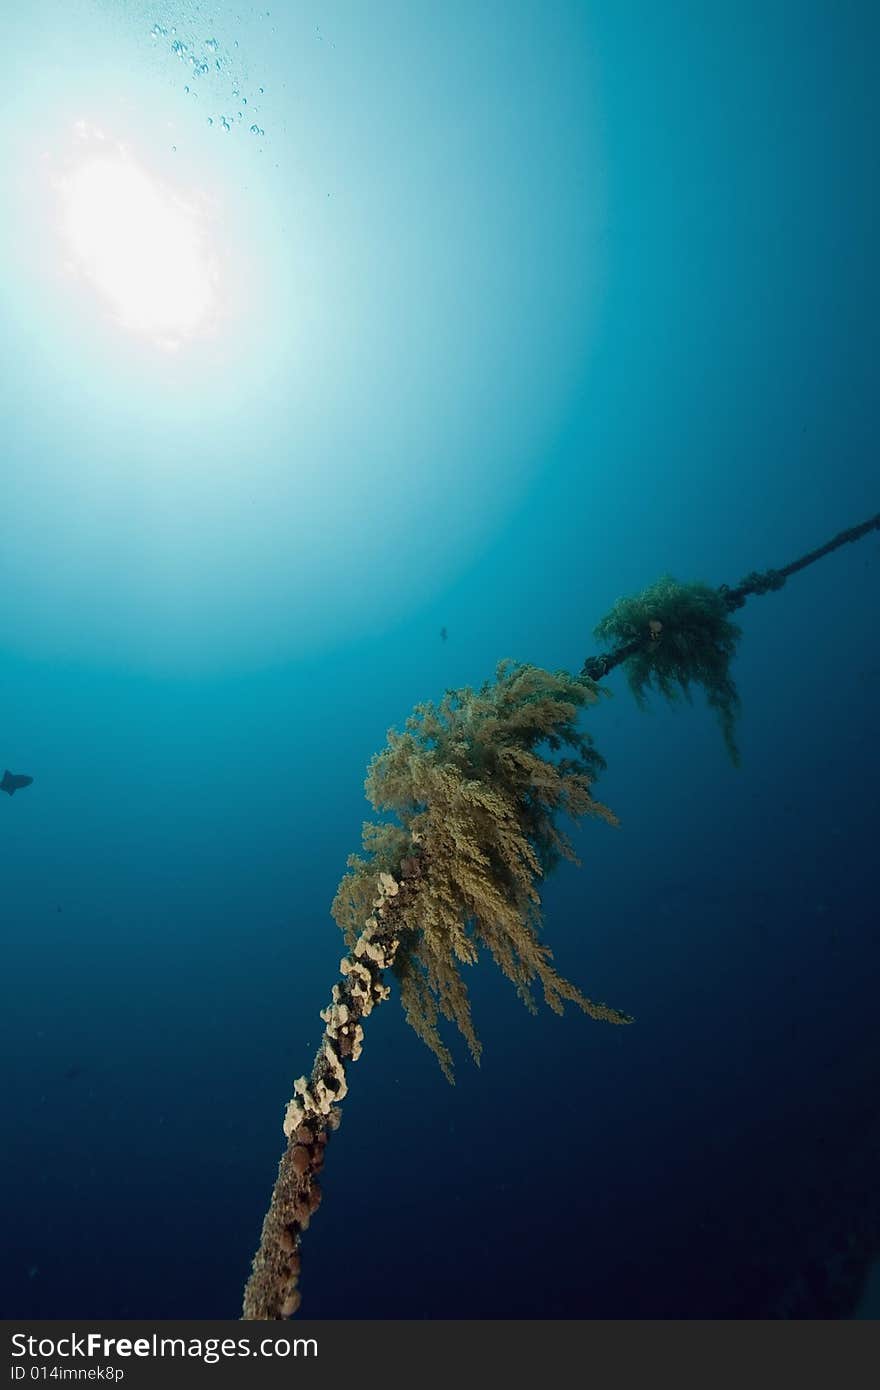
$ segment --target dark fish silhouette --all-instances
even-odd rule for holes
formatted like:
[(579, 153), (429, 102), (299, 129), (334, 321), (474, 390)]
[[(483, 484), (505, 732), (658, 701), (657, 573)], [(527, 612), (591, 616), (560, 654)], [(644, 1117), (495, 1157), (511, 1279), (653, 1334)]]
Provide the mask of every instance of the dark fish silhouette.
[(33, 778), (27, 775), (13, 774), (7, 768), (4, 773), (0, 786), (0, 791), (3, 791), (12, 796), (16, 790), (23, 788), (29, 785), (33, 782)]
[(448, 633), (445, 626), (440, 629), (440, 636), (442, 641), (446, 642), (448, 637)]

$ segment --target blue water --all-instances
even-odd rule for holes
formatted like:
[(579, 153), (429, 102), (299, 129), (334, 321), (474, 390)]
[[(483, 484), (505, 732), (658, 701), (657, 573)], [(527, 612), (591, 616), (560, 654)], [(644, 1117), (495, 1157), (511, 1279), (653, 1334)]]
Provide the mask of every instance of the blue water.
[[(1, 805), (4, 1228), (0, 1312), (15, 1317), (235, 1316), (278, 1160), (291, 1079), (310, 1066), (342, 944), (328, 907), (369, 808), (361, 790), (367, 761), (416, 702), (489, 677), (501, 656), (578, 670), (606, 609), (664, 572), (717, 584), (791, 559), (877, 511), (877, 9), (866, 3), (397, 3), (146, 5), (37, 0), (2, 26), (14, 64), (4, 73), (0, 501), (0, 764), (35, 780)], [(373, 1015), (323, 1177), (325, 1199), (303, 1244), (303, 1315), (323, 1318), (849, 1316), (880, 1248), (877, 843), (878, 533), (747, 604), (734, 674), (742, 697), (740, 770), (732, 769), (705, 703), (637, 710), (618, 671), (588, 722), (608, 766), (597, 790), (622, 821), (574, 831), (583, 868), (562, 867), (545, 887), (546, 932), (562, 974), (637, 1018), (630, 1028), (527, 1012), (488, 964), (468, 974), (484, 1056), (478, 1071), (454, 1038), (454, 1089), (391, 1002)], [(211, 228), (221, 312), (210, 330), (171, 346), (128, 330), (65, 247), (56, 198), (76, 153), (75, 121), (124, 146), (166, 188), (198, 201)], [(195, 79), (175, 40), (222, 64)]]

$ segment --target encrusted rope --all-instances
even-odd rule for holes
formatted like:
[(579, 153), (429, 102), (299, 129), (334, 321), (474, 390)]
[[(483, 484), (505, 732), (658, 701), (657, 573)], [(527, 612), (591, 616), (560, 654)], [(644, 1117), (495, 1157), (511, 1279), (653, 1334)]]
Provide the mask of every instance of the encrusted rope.
[[(399, 907), (419, 891), (420, 860), (403, 860), (399, 879), (386, 872), (380, 873), (373, 909), (351, 951), (340, 962), (340, 980), (333, 986), (330, 1004), (321, 1012), (325, 1031), (310, 1074), (296, 1079), (282, 1127), (287, 1141), (244, 1296), (243, 1317), (248, 1320), (288, 1318), (299, 1308), (300, 1240), (321, 1200), (319, 1176), (329, 1135), (340, 1123), (339, 1105), (347, 1094), (346, 1067), (361, 1055), (364, 1032), (362, 1022), (390, 993), (382, 973), (393, 965), (400, 942), (396, 929)], [(880, 513), (780, 569), (750, 574), (735, 588), (723, 584), (717, 591), (729, 613), (742, 606), (748, 597), (780, 589), (788, 577), (844, 545), (880, 528)], [(581, 674), (595, 682), (657, 638), (660, 623), (651, 622), (646, 633), (604, 654), (585, 660)]]
[(417, 888), (415, 882), (395, 880), (390, 874), (381, 873), (374, 909), (352, 950), (340, 963), (340, 980), (333, 986), (330, 1004), (320, 1013), (326, 1027), (310, 1075), (296, 1079), (282, 1125), (287, 1141), (244, 1296), (243, 1318), (247, 1320), (288, 1318), (299, 1308), (300, 1239), (321, 1201), (319, 1178), (328, 1137), (340, 1124), (339, 1104), (347, 1094), (346, 1067), (360, 1057), (364, 1032), (361, 1021), (391, 993), (383, 981), (383, 971), (392, 966), (399, 943), (394, 929), (397, 903)]

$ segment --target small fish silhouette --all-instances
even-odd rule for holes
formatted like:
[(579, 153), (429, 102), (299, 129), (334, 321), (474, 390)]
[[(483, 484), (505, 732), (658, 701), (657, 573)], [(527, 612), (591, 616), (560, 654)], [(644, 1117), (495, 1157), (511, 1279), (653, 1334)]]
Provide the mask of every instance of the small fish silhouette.
[(4, 773), (0, 786), (0, 791), (3, 791), (12, 796), (16, 790), (23, 788), (31, 784), (34, 779), (30, 776), (26, 775), (14, 774), (7, 769)]
[(448, 633), (445, 626), (440, 629), (440, 636), (442, 641), (446, 642), (448, 638)]

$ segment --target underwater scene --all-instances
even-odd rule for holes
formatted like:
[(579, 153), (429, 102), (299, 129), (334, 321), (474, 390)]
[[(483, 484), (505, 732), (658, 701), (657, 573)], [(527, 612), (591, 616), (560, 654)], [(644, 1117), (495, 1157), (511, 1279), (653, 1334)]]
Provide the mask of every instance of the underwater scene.
[(877, 900), (880, 515), (876, 136), (880, 10), (865, 0), (485, 0), (37, 1), (4, 11), (0, 516), (3, 1210), (0, 1315), (9, 1319), (866, 1319), (880, 1316), (880, 913)]

